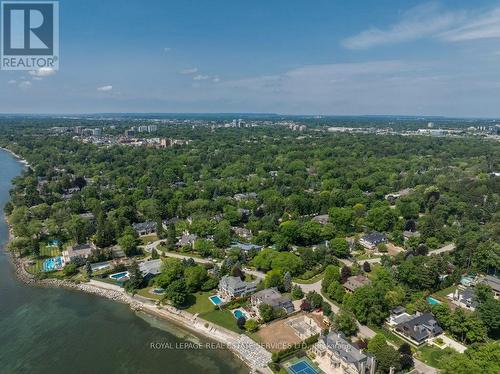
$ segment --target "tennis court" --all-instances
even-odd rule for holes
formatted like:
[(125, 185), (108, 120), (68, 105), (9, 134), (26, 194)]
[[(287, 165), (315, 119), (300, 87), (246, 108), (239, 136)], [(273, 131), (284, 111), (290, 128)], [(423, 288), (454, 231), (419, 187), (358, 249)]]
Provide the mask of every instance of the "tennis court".
[(291, 373), (296, 374), (319, 374), (319, 370), (318, 372), (310, 363), (305, 360), (302, 360), (292, 365), (288, 368)]

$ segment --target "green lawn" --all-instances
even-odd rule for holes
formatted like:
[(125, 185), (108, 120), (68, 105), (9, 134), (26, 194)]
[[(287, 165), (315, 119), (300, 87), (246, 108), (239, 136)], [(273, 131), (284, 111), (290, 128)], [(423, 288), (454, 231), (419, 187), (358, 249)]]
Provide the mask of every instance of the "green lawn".
[(213, 303), (209, 300), (209, 296), (216, 294), (214, 290), (210, 291), (202, 292), (201, 291), (194, 294), (189, 295), (188, 300), (187, 306), (185, 310), (193, 314), (199, 313), (200, 314), (208, 313), (214, 311), (215, 307)]
[(43, 261), (48, 258), (59, 256), (61, 254), (58, 248), (56, 247), (41, 246), (40, 249), (40, 257), (32, 260), (36, 263), (34, 265), (28, 266), (27, 267), (27, 271), (34, 274), (35, 273), (42, 272), (43, 266)]
[(455, 291), (458, 287), (454, 285), (434, 293), (433, 296), (435, 296), (437, 298), (441, 298), (446, 300), (446, 296), (451, 293), (454, 293)]
[(372, 324), (369, 324), (368, 327), (377, 333), (384, 335), (386, 339), (394, 344), (399, 347), (405, 341), (390, 331), (382, 327), (376, 326)]
[(238, 328), (236, 324), (236, 319), (233, 315), (229, 310), (215, 310), (207, 313), (201, 314), (200, 313), (200, 317), (205, 320), (228, 329), (237, 333), (242, 333), (243, 331)]
[(147, 298), (155, 300), (161, 300), (163, 296), (158, 294), (150, 293), (150, 290), (154, 289), (156, 287), (145, 287), (147, 288), (138, 289), (136, 293), (141, 296)]
[(424, 345), (418, 349), (416, 356), (419, 359), (423, 361), (427, 364), (436, 368), (441, 369), (444, 359), (456, 352), (449, 348), (443, 349), (438, 348), (430, 345)]
[(323, 278), (324, 274), (324, 272), (323, 272), (319, 274), (318, 274), (307, 280), (301, 279), (297, 277), (292, 279), (294, 282), (300, 284), (312, 284), (317, 282)]
[(155, 234), (151, 234), (153, 235), (149, 235), (143, 236), (139, 238), (141, 241), (143, 245), (145, 245), (152, 241), (157, 241), (158, 239), (157, 235)]

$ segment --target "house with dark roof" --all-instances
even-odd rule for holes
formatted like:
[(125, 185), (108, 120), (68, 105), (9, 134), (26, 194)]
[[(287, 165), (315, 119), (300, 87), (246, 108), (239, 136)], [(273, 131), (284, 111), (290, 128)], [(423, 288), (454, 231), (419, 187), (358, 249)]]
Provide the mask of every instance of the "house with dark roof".
[(428, 339), (441, 334), (443, 330), (432, 313), (427, 313), (421, 314), (418, 312), (407, 320), (396, 325), (393, 331), (399, 335), (417, 346), (425, 343)]
[(467, 287), (463, 289), (457, 288), (454, 292), (447, 295), (447, 299), (448, 298), (456, 305), (464, 309), (474, 311), (477, 306), (477, 302), (475, 300), (475, 295), (473, 287)]
[(231, 248), (237, 248), (245, 252), (252, 250), (260, 251), (263, 247), (255, 244), (235, 242), (231, 244)]
[(157, 226), (156, 222), (150, 221), (145, 221), (147, 222), (136, 223), (132, 225), (133, 229), (136, 231), (139, 236), (142, 236), (154, 233), (156, 232), (156, 226)]
[(221, 278), (218, 287), (218, 291), (220, 296), (224, 299), (230, 300), (236, 297), (241, 297), (246, 296), (256, 291), (257, 287), (258, 281), (247, 282), (243, 281), (238, 277), (234, 277), (226, 275)]
[(315, 354), (318, 361), (326, 362), (327, 365), (331, 367), (331, 373), (360, 374), (374, 374), (376, 369), (376, 362), (373, 356), (367, 353), (364, 353), (350, 342), (346, 338), (344, 334), (336, 332), (331, 332), (326, 336), (321, 336), (316, 344), (312, 346), (311, 351)]
[(347, 292), (351, 293), (358, 289), (358, 288), (370, 285), (372, 283), (370, 279), (362, 275), (358, 275), (347, 278), (347, 280), (343, 285)]
[(494, 276), (488, 275), (476, 282), (478, 283), (488, 285), (492, 290), (496, 299), (498, 299), (500, 295), (500, 279)]
[(192, 234), (185, 232), (179, 239), (176, 245), (177, 247), (181, 247), (188, 246), (193, 247), (195, 242), (198, 238), (199, 237), (195, 234)]
[(269, 288), (255, 293), (250, 297), (252, 307), (257, 315), (260, 317), (259, 308), (260, 305), (265, 304), (272, 306), (276, 310), (282, 309), (288, 314), (294, 312), (294, 307), (292, 302), (289, 298), (285, 297), (275, 288)]
[(387, 243), (387, 239), (385, 234), (377, 232), (373, 232), (369, 234), (362, 237), (359, 242), (364, 248), (372, 250), (376, 248), (379, 244), (386, 243)]

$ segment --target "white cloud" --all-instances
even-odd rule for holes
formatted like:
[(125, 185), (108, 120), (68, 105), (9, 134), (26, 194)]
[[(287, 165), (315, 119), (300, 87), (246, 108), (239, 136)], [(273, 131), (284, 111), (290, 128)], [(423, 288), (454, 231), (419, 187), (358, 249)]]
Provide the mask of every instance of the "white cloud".
[(441, 40), (451, 42), (456, 42), (472, 40), (495, 38), (500, 38), (500, 6), (490, 11), (478, 14), (475, 16), (469, 18), (467, 22), (460, 26), (444, 32), (437, 36)]
[(385, 29), (371, 28), (363, 31), (356, 35), (347, 38), (342, 41), (343, 46), (350, 49), (367, 49), (373, 47), (417, 40), (424, 38), (432, 38), (444, 42), (457, 42), (484, 39), (500, 38), (500, 7), (484, 10), (464, 11), (466, 10), (447, 11), (433, 3), (428, 3), (410, 9), (402, 15), (400, 21)]
[(10, 80), (9, 79), (8, 84), (15, 84), (18, 82), (15, 80)]
[(104, 86), (99, 87), (98, 86), (97, 91), (102, 92), (108, 92), (113, 90), (113, 86), (111, 85), (106, 85)]
[(165, 53), (167, 53), (171, 51), (173, 49), (169, 47), (165, 47), (164, 50)]
[(37, 70), (30, 71), (29, 74), (35, 77), (45, 77), (50, 76), (55, 74), (56, 72), (53, 68), (47, 67), (43, 67), (45, 68), (40, 68)]
[(31, 87), (32, 85), (33, 84), (29, 81), (21, 81), (18, 85), (19, 88), (23, 89), (27, 89)]
[(194, 75), (193, 80), (198, 81), (200, 81), (210, 79), (210, 76), (206, 75), (199, 74), (195, 76)]
[(198, 68), (194, 67), (195, 68), (190, 68), (184, 69), (180, 71), (180, 74), (187, 75), (196, 74), (198, 72)]
[(218, 76), (214, 76), (216, 77), (213, 77), (212, 82), (214, 83), (218, 83), (220, 82), (220, 78)]

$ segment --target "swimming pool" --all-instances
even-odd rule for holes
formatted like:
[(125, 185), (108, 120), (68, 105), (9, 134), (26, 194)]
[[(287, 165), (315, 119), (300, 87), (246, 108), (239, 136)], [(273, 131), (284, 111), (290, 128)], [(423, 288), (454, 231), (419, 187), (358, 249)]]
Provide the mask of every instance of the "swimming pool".
[(209, 299), (213, 304), (217, 306), (223, 303), (222, 302), (222, 301), (219, 296), (215, 295), (211, 296), (210, 295)]
[(115, 280), (121, 280), (129, 276), (129, 272), (127, 271), (124, 272), (116, 273), (109, 276), (111, 278)]
[(241, 310), (239, 309), (237, 309), (233, 311), (233, 315), (234, 315), (236, 319), (238, 319), (242, 317), (246, 319), (247, 319), (247, 317), (245, 313)]
[(427, 299), (427, 302), (431, 305), (436, 305), (441, 303), (440, 301), (433, 298), (434, 297), (429, 296)]
[(158, 295), (162, 294), (166, 291), (162, 288), (155, 288), (151, 290), (151, 293)]
[(59, 255), (58, 257), (55, 257), (44, 260), (42, 267), (43, 271), (46, 272), (58, 270), (61, 270), (63, 266), (62, 263), (62, 259)]

